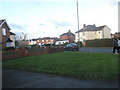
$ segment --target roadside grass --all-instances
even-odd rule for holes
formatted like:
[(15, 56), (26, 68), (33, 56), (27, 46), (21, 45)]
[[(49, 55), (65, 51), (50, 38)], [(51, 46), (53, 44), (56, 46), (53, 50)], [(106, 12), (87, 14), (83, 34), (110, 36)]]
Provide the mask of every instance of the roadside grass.
[(7, 68), (14, 69), (22, 70), (36, 72), (40, 72), (52, 74), (66, 76), (74, 77), (84, 79), (104, 80), (109, 80), (107, 81), (116, 80), (118, 79), (118, 55), (110, 53), (89, 53), (71, 52), (57, 52), (59, 53), (54, 53), (39, 55), (27, 57), (19, 58), (11, 60), (5, 61), (2, 62), (2, 64), (3, 68)]

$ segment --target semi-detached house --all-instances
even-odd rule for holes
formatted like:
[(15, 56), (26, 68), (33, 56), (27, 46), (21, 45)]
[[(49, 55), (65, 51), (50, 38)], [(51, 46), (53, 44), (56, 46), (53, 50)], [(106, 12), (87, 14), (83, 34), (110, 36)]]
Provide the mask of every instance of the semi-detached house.
[(0, 49), (5, 49), (3, 48), (15, 46), (15, 34), (11, 32), (10, 33), (10, 28), (5, 19), (1, 20), (0, 21)]
[(111, 29), (106, 25), (96, 27), (94, 23), (94, 25), (86, 25), (84, 24), (82, 29), (78, 30), (80, 31), (75, 32), (75, 41), (78, 42), (78, 41), (85, 42), (87, 40), (100, 39), (107, 38), (111, 38)]

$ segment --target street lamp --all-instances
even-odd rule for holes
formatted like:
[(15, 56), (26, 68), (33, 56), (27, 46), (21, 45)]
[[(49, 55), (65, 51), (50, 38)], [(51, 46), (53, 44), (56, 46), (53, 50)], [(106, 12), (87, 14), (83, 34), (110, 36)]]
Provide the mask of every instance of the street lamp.
[[(77, 9), (77, 18), (78, 30), (79, 31), (79, 11), (78, 4), (78, 0), (76, 1)], [(79, 33), (78, 31), (78, 41), (80, 41)]]

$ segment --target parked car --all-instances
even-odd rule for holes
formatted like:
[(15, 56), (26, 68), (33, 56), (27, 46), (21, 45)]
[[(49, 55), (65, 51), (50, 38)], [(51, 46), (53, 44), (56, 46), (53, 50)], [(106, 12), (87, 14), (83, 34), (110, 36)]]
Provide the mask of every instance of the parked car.
[(18, 49), (22, 47), (19, 46), (13, 46), (14, 49)]
[(78, 51), (79, 49), (78, 45), (74, 43), (69, 43), (71, 44), (67, 44), (64, 48), (65, 51)]

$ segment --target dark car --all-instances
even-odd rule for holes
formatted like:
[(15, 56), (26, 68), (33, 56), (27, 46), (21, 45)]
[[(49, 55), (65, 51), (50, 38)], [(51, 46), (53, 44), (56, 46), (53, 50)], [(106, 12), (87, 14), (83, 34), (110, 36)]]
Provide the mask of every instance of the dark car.
[(71, 44), (67, 44), (64, 48), (65, 51), (78, 51), (79, 49), (78, 45), (74, 43), (69, 43)]

